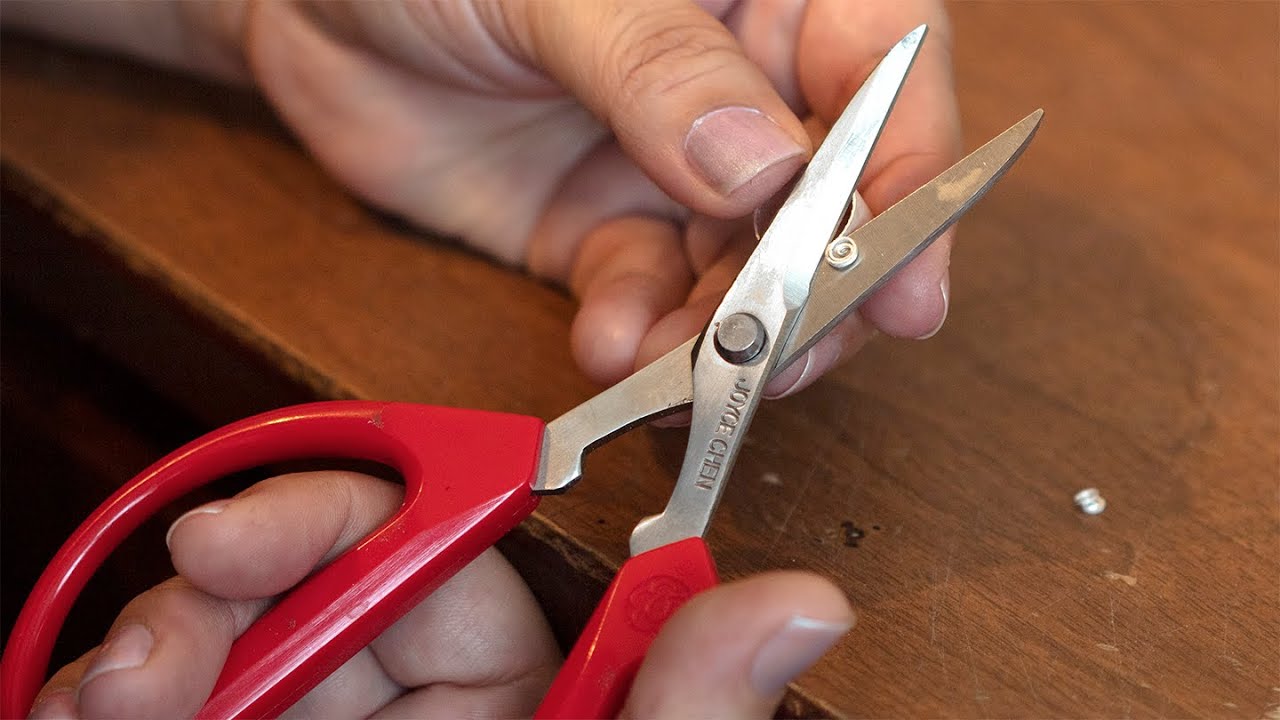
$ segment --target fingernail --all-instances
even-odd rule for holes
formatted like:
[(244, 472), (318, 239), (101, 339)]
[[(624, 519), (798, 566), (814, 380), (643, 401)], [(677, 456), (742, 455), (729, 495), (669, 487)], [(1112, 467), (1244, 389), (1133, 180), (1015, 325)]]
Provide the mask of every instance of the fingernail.
[(794, 173), (803, 161), (805, 149), (771, 119), (760, 111), (748, 107), (732, 106), (711, 111), (695, 120), (685, 139), (684, 149), (689, 162), (708, 184), (726, 197), (747, 192), (754, 186), (779, 185)]
[(782, 398), (793, 392), (807, 380), (812, 372), (815, 351), (811, 348), (807, 351), (802, 366), (798, 361), (782, 371), (779, 378), (784, 377), (794, 372), (793, 368), (800, 367), (800, 372), (792, 382), (786, 383), (785, 387), (775, 391), (767, 388), (763, 397), (770, 400)]
[(181, 516), (171, 524), (166, 534), (165, 541), (167, 547), (169, 547), (173, 535), (178, 526), (189, 518), (197, 515), (221, 513), (231, 501), (229, 500), (218, 500), (193, 509), (189, 511)]
[(80, 682), (82, 688), (95, 678), (109, 672), (140, 667), (146, 662), (153, 644), (152, 632), (142, 624), (131, 624), (123, 627), (111, 636), (86, 671)]
[(949, 310), (949, 272), (945, 272), (939, 282), (939, 286), (944, 306), (942, 316), (936, 327), (927, 333), (917, 339), (928, 339), (936, 335), (942, 328), (946, 321)]
[(751, 681), (756, 690), (764, 697), (772, 696), (782, 691), (790, 681), (807, 669), (838, 641), (852, 627), (852, 623), (821, 620), (795, 615), (786, 625), (764, 643), (757, 653), (751, 671)]
[(30, 720), (70, 720), (76, 717), (76, 707), (74, 691), (70, 689), (63, 689), (51, 693), (34, 706), (28, 716)]

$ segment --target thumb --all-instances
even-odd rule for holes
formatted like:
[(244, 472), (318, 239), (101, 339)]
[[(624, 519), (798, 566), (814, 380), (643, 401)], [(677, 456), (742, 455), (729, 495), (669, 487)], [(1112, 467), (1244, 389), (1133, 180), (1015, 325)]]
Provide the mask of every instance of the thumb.
[(828, 581), (814, 575), (796, 572), (774, 572), (717, 587), (696, 597), (671, 618), (654, 641), (636, 677), (622, 716), (627, 717), (704, 717), (771, 718), (789, 681), (812, 665), (854, 625), (854, 614), (843, 594)]
[(624, 151), (671, 197), (701, 212), (721, 217), (740, 217), (764, 202), (807, 161), (811, 146), (805, 130), (760, 69), (747, 58), (731, 33), (711, 15), (685, 0), (659, 0), (643, 3), (603, 0), (587, 3), (512, 3), (505, 6), (512, 15), (513, 33), (532, 63), (544, 69), (611, 128)]

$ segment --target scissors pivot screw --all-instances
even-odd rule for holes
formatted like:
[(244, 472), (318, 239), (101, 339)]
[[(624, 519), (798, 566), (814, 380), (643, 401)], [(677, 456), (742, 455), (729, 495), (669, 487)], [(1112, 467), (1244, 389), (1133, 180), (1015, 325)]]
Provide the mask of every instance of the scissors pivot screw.
[(826, 250), (826, 259), (829, 265), (837, 269), (845, 269), (855, 264), (859, 258), (859, 250), (856, 243), (852, 239), (842, 236), (833, 241)]
[(766, 336), (764, 328), (756, 317), (745, 313), (735, 313), (722, 320), (715, 331), (715, 345), (720, 355), (727, 361), (734, 364), (744, 364), (757, 357), (765, 344)]

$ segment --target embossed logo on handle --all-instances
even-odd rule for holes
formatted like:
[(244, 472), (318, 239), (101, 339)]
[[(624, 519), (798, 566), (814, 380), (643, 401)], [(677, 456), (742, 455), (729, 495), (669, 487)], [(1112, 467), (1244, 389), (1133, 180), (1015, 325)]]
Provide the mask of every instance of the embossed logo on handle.
[(627, 597), (626, 604), (628, 622), (634, 630), (644, 633), (655, 633), (670, 616), (693, 595), (691, 589), (678, 578), (667, 575), (659, 575), (648, 579), (633, 590)]

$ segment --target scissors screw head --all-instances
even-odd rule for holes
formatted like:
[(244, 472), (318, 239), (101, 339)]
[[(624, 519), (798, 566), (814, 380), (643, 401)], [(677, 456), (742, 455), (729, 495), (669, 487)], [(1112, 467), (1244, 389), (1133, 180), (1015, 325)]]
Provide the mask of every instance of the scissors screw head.
[(744, 313), (735, 313), (723, 319), (717, 327), (714, 338), (716, 347), (720, 355), (727, 361), (734, 364), (744, 364), (757, 357), (765, 344), (766, 334), (761, 322), (752, 315)]
[(856, 243), (850, 238), (841, 236), (830, 243), (826, 251), (826, 260), (834, 269), (845, 269), (855, 264), (859, 258), (859, 250)]

